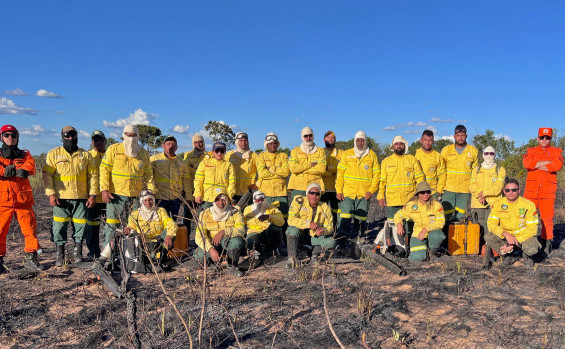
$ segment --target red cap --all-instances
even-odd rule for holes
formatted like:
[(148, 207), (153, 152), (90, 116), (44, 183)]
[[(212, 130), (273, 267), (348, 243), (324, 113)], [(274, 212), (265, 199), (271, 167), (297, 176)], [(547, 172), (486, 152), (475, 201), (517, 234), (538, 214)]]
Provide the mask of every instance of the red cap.
[(538, 137), (545, 136), (553, 137), (552, 136), (552, 128), (540, 128), (538, 132)]
[(11, 125), (5, 125), (1, 127), (0, 132), (1, 133), (2, 133), (6, 132), (11, 131), (15, 132), (19, 134), (18, 130), (13, 126)]

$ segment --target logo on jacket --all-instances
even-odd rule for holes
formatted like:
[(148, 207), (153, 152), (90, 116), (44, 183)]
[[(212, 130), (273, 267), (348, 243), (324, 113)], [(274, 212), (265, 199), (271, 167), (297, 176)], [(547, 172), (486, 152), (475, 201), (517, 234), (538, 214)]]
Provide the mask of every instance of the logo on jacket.
[(471, 163), (472, 165), (471, 161), (468, 161), (467, 163), (467, 167), (471, 167)]
[(411, 174), (412, 172), (411, 171), (407, 171), (406, 176), (409, 178), (411, 178)]
[(369, 169), (369, 165), (367, 164), (365, 164), (364, 167), (365, 170), (368, 170)]
[(502, 204), (501, 207), (501, 209), (506, 210), (508, 209), (508, 205), (504, 204)]
[(435, 171), (435, 167), (430, 167), (429, 172), (434, 172)]
[(492, 181), (493, 183), (497, 181), (495, 180), (498, 178), (492, 178)]
[(143, 169), (144, 165), (144, 163), (140, 163), (139, 162), (138, 167), (140, 170)]
[(418, 210), (418, 206), (417, 205), (413, 205), (412, 208), (413, 211), (417, 211)]
[(524, 208), (520, 208), (519, 210), (519, 214), (522, 215), (526, 214), (525, 213), (525, 209)]

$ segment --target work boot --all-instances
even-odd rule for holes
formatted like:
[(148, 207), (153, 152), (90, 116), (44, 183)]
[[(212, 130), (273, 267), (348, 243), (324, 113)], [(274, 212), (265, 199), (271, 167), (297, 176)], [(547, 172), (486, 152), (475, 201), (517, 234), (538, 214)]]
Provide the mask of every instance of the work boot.
[(37, 251), (35, 251), (30, 253), (26, 253), (26, 259), (24, 263), (24, 269), (26, 269), (36, 271), (42, 271), (43, 267), (39, 265), (38, 256), (38, 255)]
[(241, 277), (245, 274), (240, 270), (238, 266), (240, 254), (240, 248), (235, 248), (237, 249), (233, 249), (227, 250), (228, 260), (228, 273), (232, 275), (237, 277)]
[(57, 245), (56, 258), (56, 262), (55, 266), (58, 267), (60, 267), (64, 265), (65, 261), (65, 246), (64, 244), (62, 245)]
[(502, 260), (502, 265), (505, 266), (510, 266), (520, 259), (520, 257), (510, 254), (506, 254), (508, 255), (503, 255)]
[(316, 265), (320, 264), (320, 260), (319, 258), (322, 251), (322, 247), (320, 246), (314, 246), (312, 252), (312, 254), (310, 262), (312, 265)]
[(3, 274), (7, 272), (6, 268), (4, 267), (3, 260), (4, 256), (0, 256), (0, 274)]
[(350, 255), (352, 259), (359, 260), (361, 257), (361, 241), (351, 241), (350, 248)]
[(82, 242), (75, 242), (74, 250), (73, 251), (74, 263), (78, 263), (83, 261), (83, 256), (82, 249), (83, 251), (83, 246)]
[(291, 268), (295, 268), (297, 265), (297, 254), (299, 239), (298, 237), (291, 236), (287, 236), (287, 248), (288, 258), (286, 264), (286, 268), (291, 269)]
[(552, 244), (553, 240), (542, 240), (542, 244), (544, 249), (544, 252), (547, 257), (549, 257), (552, 251)]
[(525, 267), (529, 269), (533, 269), (535, 264), (534, 260), (530, 257), (524, 256), (523, 259), (523, 263)]

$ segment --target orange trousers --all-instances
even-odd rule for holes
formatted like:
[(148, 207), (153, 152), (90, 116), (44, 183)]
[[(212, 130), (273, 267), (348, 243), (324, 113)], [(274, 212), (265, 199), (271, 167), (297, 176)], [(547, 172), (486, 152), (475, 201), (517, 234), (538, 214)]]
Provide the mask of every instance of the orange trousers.
[(37, 238), (37, 221), (32, 207), (15, 208), (11, 207), (0, 207), (0, 256), (4, 256), (6, 253), (6, 240), (7, 236), (13, 216), (15, 215), (20, 225), (20, 227), (25, 239), (25, 252), (28, 253), (34, 252), (40, 249), (39, 242)]
[(553, 240), (553, 221), (554, 213), (555, 197), (551, 198), (526, 198), (533, 202), (539, 211), (542, 226), (541, 239), (549, 240)]

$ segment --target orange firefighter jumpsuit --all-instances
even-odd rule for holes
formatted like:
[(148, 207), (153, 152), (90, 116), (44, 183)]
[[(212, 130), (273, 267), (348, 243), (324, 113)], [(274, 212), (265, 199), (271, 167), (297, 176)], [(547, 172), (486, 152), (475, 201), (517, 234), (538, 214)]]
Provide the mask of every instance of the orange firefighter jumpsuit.
[[(540, 212), (540, 216), (542, 223), (542, 231), (541, 238), (547, 240), (553, 240), (553, 223), (555, 196), (557, 185), (557, 178), (556, 173), (562, 168), (564, 160), (561, 154), (562, 149), (549, 146), (545, 148), (539, 146), (528, 149), (526, 153), (523, 157), (523, 166), (528, 170), (525, 189), (523, 197), (532, 201)], [(546, 166), (548, 171), (534, 168), (539, 161), (551, 161)]]
[(16, 169), (23, 169), (29, 171), (29, 175), (35, 174), (35, 163), (31, 154), (25, 149), (23, 158), (8, 159), (0, 155), (0, 256), (6, 255), (6, 240), (12, 218), (15, 215), (20, 225), (22, 233), (25, 239), (25, 253), (31, 253), (41, 249), (36, 235), (37, 227), (37, 221), (32, 207), (34, 204), (32, 189), (28, 178), (12, 177), (4, 177), (5, 168), (11, 165), (15, 165)]

